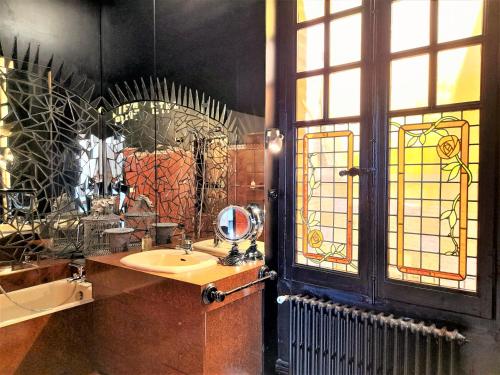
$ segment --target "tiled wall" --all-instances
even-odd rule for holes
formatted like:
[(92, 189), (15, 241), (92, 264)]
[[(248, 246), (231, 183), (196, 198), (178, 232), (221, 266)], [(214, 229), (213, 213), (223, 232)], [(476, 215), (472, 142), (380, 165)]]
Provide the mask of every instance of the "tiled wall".
[(229, 185), (228, 204), (232, 204), (239, 205), (244, 207), (250, 203), (256, 203), (262, 208), (264, 208), (265, 197), (264, 190), (264, 138), (262, 133), (257, 133), (246, 136), (245, 143), (240, 145), (234, 146), (230, 149), (230, 170)]

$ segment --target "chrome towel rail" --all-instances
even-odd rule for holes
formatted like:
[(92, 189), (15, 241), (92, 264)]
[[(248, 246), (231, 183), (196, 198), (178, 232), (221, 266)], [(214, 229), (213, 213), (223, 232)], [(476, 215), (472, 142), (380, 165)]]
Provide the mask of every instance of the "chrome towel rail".
[(202, 293), (202, 297), (204, 304), (210, 304), (216, 301), (219, 302), (223, 302), (227, 296), (267, 280), (275, 280), (277, 277), (277, 272), (270, 269), (265, 265), (260, 268), (259, 273), (259, 278), (253, 281), (228, 291), (219, 291), (214, 284), (208, 284)]

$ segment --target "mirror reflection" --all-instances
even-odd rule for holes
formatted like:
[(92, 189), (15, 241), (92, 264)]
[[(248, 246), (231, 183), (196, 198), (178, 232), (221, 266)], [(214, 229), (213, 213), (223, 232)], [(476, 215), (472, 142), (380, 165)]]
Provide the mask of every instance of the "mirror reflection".
[(229, 206), (221, 211), (218, 217), (218, 228), (223, 239), (232, 242), (239, 242), (247, 238), (250, 232), (251, 226), (249, 213), (244, 208), (237, 206)]
[[(232, 266), (242, 264), (245, 262), (263, 259), (263, 254), (264, 250), (263, 243), (257, 240), (264, 228), (264, 212), (257, 204), (251, 203), (245, 208), (238, 206), (232, 205), (225, 208), (220, 212), (215, 226), (217, 235), (223, 240), (233, 244), (227, 255), (220, 260), (222, 264)], [(240, 252), (239, 245), (245, 249), (245, 253)]]
[[(245, 206), (251, 202), (264, 203), (263, 167), (263, 123), (261, 118), (242, 114), (233, 117), (222, 105), (186, 88), (167, 88), (164, 82), (155, 86), (156, 94), (146, 93), (130, 95), (117, 95), (123, 103), (116, 101), (99, 109), (88, 95), (83, 96), (52, 79), (50, 69), (23, 70), (16, 62), (0, 56), (0, 267), (22, 263), (31, 256), (64, 257), (71, 258), (109, 253), (114, 248), (129, 249), (140, 248), (143, 237), (147, 234), (155, 244), (175, 244), (186, 237), (196, 241), (214, 237), (214, 225), (220, 211), (229, 204)], [(225, 219), (225, 235), (236, 241), (253, 226), (248, 211), (240, 207), (226, 212)], [(128, 246), (111, 246), (119, 234), (114, 228), (122, 228)]]

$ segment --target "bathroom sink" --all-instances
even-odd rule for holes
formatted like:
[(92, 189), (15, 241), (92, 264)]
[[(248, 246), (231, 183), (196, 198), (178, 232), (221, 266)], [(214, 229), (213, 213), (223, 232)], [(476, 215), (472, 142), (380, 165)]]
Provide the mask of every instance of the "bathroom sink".
[(187, 255), (184, 250), (160, 249), (147, 251), (126, 256), (119, 261), (130, 268), (152, 272), (169, 273), (180, 273), (198, 270), (217, 264), (217, 258), (206, 253), (195, 251)]
[[(193, 243), (193, 249), (202, 252), (208, 253), (218, 257), (227, 255), (228, 251), (232, 248), (232, 243), (227, 242), (223, 241), (219, 241), (218, 245), (214, 247), (214, 243), (213, 239), (209, 239)], [(243, 253), (250, 247), (250, 241), (246, 240), (238, 244), (239, 251)], [(257, 241), (257, 249), (263, 254), (265, 254), (264, 242), (260, 241)]]

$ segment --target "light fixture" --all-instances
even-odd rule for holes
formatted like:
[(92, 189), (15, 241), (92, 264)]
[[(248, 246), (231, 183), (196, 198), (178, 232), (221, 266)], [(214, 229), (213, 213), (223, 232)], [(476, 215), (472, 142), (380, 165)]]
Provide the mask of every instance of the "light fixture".
[(283, 138), (284, 138), (283, 134), (281, 134), (279, 129), (275, 128), (271, 128), (266, 130), (265, 140), (266, 150), (267, 148), (270, 152), (275, 154), (280, 152), (282, 148), (283, 144)]

